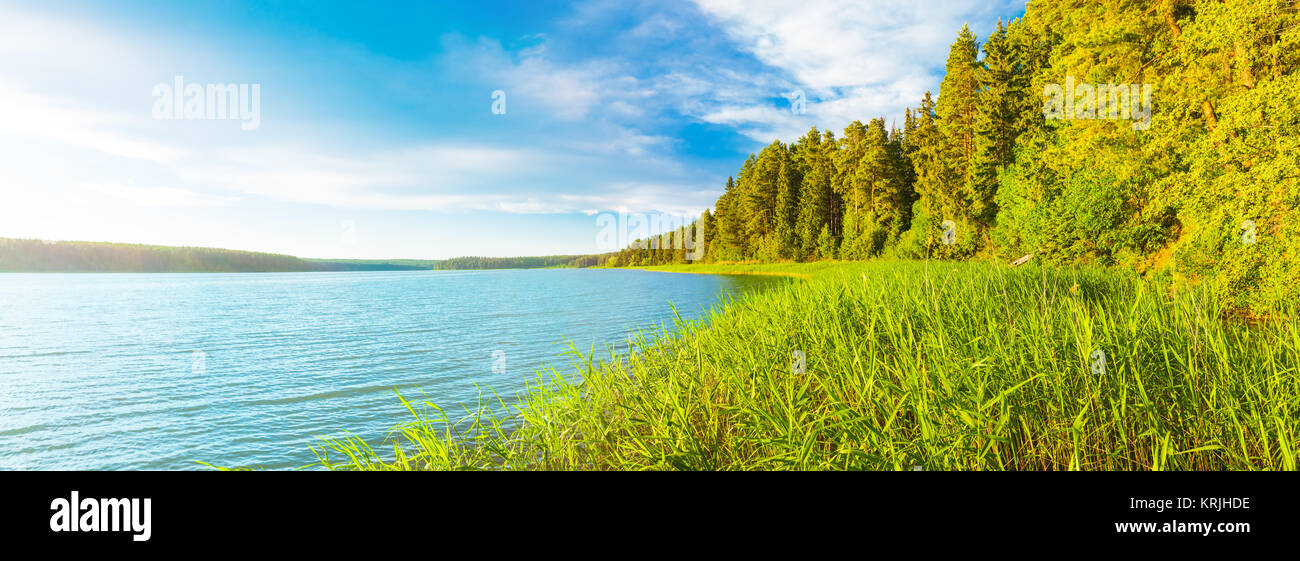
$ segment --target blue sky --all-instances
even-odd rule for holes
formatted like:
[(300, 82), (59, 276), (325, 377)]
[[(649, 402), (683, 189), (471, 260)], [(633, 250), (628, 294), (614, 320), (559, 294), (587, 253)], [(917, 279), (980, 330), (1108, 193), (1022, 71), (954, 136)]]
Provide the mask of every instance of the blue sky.
[[(695, 214), (710, 206), (746, 156), (777, 138), (790, 141), (812, 126), (839, 131), (853, 119), (898, 118), (928, 90), (937, 92), (948, 47), (964, 21), (982, 38), (996, 22), (1023, 14), (1022, 2), (900, 1), (747, 2), (724, 0), (649, 2), (411, 2), (374, 6), (351, 2), (0, 2), (0, 236), (221, 247), (338, 258), (443, 258), (460, 255), (534, 255), (599, 252), (599, 212)], [(257, 127), (239, 119), (157, 118), (158, 86), (174, 84), (179, 75), (186, 83), (258, 86)], [(792, 112), (789, 95), (799, 89), (807, 100), (804, 114)], [(504, 115), (492, 112), (497, 89), (505, 93)]]

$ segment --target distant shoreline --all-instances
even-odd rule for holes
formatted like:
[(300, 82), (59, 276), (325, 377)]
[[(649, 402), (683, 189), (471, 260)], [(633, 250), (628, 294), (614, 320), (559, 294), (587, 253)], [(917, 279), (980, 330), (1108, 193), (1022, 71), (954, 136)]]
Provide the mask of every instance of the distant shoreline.
[(403, 259), (349, 259), (303, 258), (289, 255), (214, 248), (166, 246), (102, 242), (60, 241), (53, 242), (35, 239), (0, 238), (0, 273), (237, 273), (349, 272), (524, 269), (573, 267), (590, 257), (585, 255), (564, 255), (529, 257), (460, 257), (437, 260)]

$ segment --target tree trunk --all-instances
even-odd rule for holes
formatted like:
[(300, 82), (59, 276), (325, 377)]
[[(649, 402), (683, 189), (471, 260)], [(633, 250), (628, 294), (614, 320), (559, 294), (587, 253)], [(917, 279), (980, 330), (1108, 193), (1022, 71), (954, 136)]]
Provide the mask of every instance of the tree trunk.
[(1169, 27), (1175, 39), (1181, 35), (1181, 29), (1178, 25), (1174, 16), (1174, 0), (1166, 0), (1163, 9), (1161, 10), (1161, 14)]
[(1241, 78), (1241, 84), (1248, 89), (1253, 89), (1255, 85), (1252, 65), (1250, 61), (1246, 60), (1246, 48), (1241, 42), (1237, 42), (1235, 46), (1235, 57), (1240, 70)]

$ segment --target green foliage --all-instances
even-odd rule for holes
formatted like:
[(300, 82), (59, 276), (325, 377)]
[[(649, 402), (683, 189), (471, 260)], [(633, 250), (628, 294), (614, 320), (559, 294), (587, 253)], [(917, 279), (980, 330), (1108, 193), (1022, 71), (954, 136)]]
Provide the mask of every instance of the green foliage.
[(800, 255), (800, 244), (798, 232), (796, 227), (799, 215), (799, 203), (801, 194), (802, 174), (797, 161), (787, 153), (782, 159), (777, 184), (776, 211), (774, 233), (778, 256), (782, 259), (790, 259)]
[(824, 259), (833, 259), (837, 257), (838, 253), (838, 248), (837, 241), (830, 231), (829, 226), (823, 225), (817, 240), (816, 247), (817, 255)]
[(823, 245), (821, 237), (824, 231), (828, 236), (834, 227), (838, 212), (838, 202), (832, 189), (835, 170), (831, 155), (836, 146), (833, 134), (828, 131), (822, 137), (814, 126), (798, 143), (798, 161), (803, 171), (796, 228), (799, 246), (797, 256), (802, 259), (811, 257), (815, 254), (828, 255), (820, 250)]
[[(1207, 283), (1226, 301), (1261, 312), (1300, 295), (1300, 89), (1300, 15), (1289, 0), (1179, 0), (1155, 5), (1141, 0), (1108, 0), (1090, 3), (1031, 3), (1023, 18), (996, 27), (983, 46), (965, 25), (950, 48), (938, 102), (928, 92), (917, 107), (905, 112), (903, 130), (886, 130), (884, 118), (849, 123), (840, 138), (812, 129), (790, 146), (777, 140), (748, 158), (715, 206), (716, 235), (710, 237), (705, 262), (804, 260), (820, 258), (866, 259), (889, 255), (922, 259), (1015, 258), (1028, 254), (1056, 264), (1095, 263), (1132, 267), (1142, 273), (1173, 272), (1181, 284)], [(1078, 104), (1065, 121), (1044, 117), (1046, 85), (1094, 85), (1095, 109)], [(1135, 128), (1133, 108), (1143, 108), (1142, 96), (1110, 96), (1111, 85), (1152, 85), (1149, 120)], [(636, 265), (672, 262), (644, 254), (621, 262)], [(1245, 224), (1254, 224), (1255, 243), (1242, 243)]]
[(1016, 128), (1018, 111), (1024, 105), (1019, 99), (1029, 93), (1020, 88), (1017, 80), (1019, 67), (1017, 54), (1008, 39), (1006, 29), (999, 20), (997, 28), (984, 46), (984, 64), (977, 67), (977, 76), (981, 86), (978, 95), (978, 111), (975, 126), (975, 149), (971, 163), (973, 169), (970, 181), (970, 212), (973, 218), (982, 225), (992, 225), (997, 213), (997, 207), (994, 200), (998, 187), (998, 173), (1013, 161), (1015, 141), (1019, 135)]

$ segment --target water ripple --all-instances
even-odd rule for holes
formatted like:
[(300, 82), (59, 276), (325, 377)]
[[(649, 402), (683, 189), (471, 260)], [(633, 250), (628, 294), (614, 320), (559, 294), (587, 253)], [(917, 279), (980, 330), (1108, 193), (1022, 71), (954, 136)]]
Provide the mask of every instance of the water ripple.
[(423, 399), (422, 392), (454, 416), (494, 390), (509, 403), (544, 364), (568, 368), (567, 341), (602, 356), (609, 346), (626, 353), (628, 336), (637, 329), (672, 324), (671, 300), (685, 318), (696, 317), (726, 294), (778, 285), (779, 279), (666, 274), (618, 270), (535, 270), (255, 274), (127, 275), (0, 274), (0, 469), (201, 469), (194, 459), (222, 465), (257, 465), (286, 470), (313, 462), (310, 447), (320, 435), (341, 436), (346, 429), (378, 445), (408, 415), (392, 391)]

